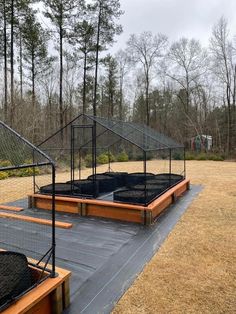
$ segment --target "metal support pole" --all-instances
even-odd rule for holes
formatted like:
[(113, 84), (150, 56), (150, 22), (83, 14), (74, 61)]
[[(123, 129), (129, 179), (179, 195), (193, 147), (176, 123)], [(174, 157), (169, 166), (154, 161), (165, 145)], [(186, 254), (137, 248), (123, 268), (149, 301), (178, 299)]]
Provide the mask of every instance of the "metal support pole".
[(184, 146), (184, 178), (186, 178), (186, 151)]
[(79, 180), (81, 180), (81, 170), (82, 160), (81, 153), (81, 149), (79, 149)]
[(169, 184), (171, 187), (171, 180), (172, 166), (172, 151), (173, 150), (169, 149)]
[(111, 172), (111, 165), (110, 154), (110, 150), (108, 147), (108, 171)]
[(96, 144), (96, 123), (94, 120), (94, 124), (92, 128), (92, 155), (93, 171), (93, 181), (94, 191), (94, 195), (92, 196), (96, 197), (97, 196), (96, 189), (96, 149), (97, 151)]
[[(33, 167), (33, 185), (34, 195), (36, 192), (36, 187), (35, 189), (36, 185), (36, 181), (35, 176), (36, 176), (35, 171), (35, 167)], [(32, 153), (33, 157), (32, 155), (33, 163), (34, 165), (35, 163), (35, 159), (34, 148), (33, 150), (33, 155)]]
[(72, 124), (71, 126), (71, 151), (70, 149), (71, 155), (71, 192), (73, 192), (73, 188), (74, 176), (74, 128)]
[(146, 179), (147, 167), (146, 162), (147, 158), (146, 157), (146, 151), (143, 151), (144, 166), (145, 183), (144, 191), (145, 195), (145, 206), (147, 203), (147, 194)]
[(51, 276), (54, 277), (56, 277), (55, 266), (55, 253), (56, 243), (55, 226), (55, 166), (53, 163), (52, 168), (52, 272)]

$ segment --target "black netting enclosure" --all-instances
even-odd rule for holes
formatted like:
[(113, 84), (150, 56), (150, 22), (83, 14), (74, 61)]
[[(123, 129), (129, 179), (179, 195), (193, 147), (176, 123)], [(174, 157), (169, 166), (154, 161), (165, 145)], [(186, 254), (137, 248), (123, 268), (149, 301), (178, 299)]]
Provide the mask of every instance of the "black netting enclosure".
[[(132, 122), (128, 122), (81, 114), (37, 146), (55, 161), (57, 170), (55, 189), (56, 195), (67, 195), (71, 197), (95, 198), (118, 202), (147, 205), (159, 196), (185, 178), (185, 150), (183, 145), (147, 126)], [(50, 186), (39, 185), (35, 187), (37, 193), (50, 193)]]
[[(42, 151), (30, 143), (5, 124), (0, 121), (0, 311), (7, 307), (13, 302), (47, 278), (55, 276), (55, 166), (51, 159)], [(39, 218), (37, 209), (31, 203), (31, 208), (28, 208), (28, 196), (35, 193), (39, 185), (50, 185), (51, 189), (50, 215), (50, 219), (47, 219), (47, 224), (42, 223)]]

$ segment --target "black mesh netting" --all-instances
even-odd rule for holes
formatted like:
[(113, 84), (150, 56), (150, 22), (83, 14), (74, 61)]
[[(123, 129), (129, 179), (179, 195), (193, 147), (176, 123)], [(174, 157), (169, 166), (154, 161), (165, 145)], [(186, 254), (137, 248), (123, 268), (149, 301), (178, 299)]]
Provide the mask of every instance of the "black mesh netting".
[(126, 203), (137, 204), (146, 204), (152, 201), (157, 195), (157, 191), (152, 191), (146, 190), (146, 193), (144, 190), (130, 189), (126, 189), (122, 190), (114, 192), (114, 201), (122, 202)]
[(154, 179), (148, 179), (146, 182), (147, 185), (165, 185), (166, 187), (170, 187), (171, 183), (170, 180), (164, 179), (160, 179), (155, 177)]
[[(55, 194), (60, 195), (71, 195), (71, 184), (65, 183), (56, 183), (55, 186)], [(45, 194), (52, 194), (53, 185), (52, 184), (48, 184), (50, 185), (47, 185), (40, 187), (40, 193)], [(80, 193), (80, 191), (78, 187), (76, 187), (73, 189), (74, 193)]]
[(29, 269), (27, 258), (22, 254), (14, 252), (6, 251), (8, 252), (0, 252), (0, 307), (14, 299), (19, 296), (31, 287), (32, 287), (34, 283), (30, 268)]
[(156, 176), (152, 173), (146, 173), (146, 174), (142, 172), (137, 172), (135, 173), (131, 173), (127, 175), (126, 180), (126, 185), (127, 187), (131, 187), (135, 185), (144, 183), (146, 181), (144, 180), (152, 179)]
[(116, 179), (117, 187), (121, 187), (125, 185), (127, 176), (129, 174), (126, 172), (105, 172), (104, 174), (115, 178)]
[(98, 182), (86, 179), (82, 179), (80, 180), (69, 181), (66, 183), (71, 184), (73, 184), (73, 191), (76, 191), (76, 189), (79, 189), (79, 194), (86, 195), (90, 195), (97, 196), (99, 192), (99, 189)]
[[(99, 188), (99, 193), (104, 193), (114, 191), (116, 188), (116, 179), (113, 177), (103, 174), (96, 174), (96, 178), (94, 179), (98, 182)], [(91, 175), (87, 178), (92, 181), (95, 175)]]
[(176, 183), (182, 180), (183, 180), (183, 176), (181, 175), (176, 174), (162, 173), (163, 174), (158, 174), (154, 177), (156, 177), (156, 179), (161, 180), (169, 180), (171, 183), (171, 185)]
[(164, 184), (138, 184), (133, 187), (133, 189), (143, 191), (145, 191), (145, 189), (148, 191), (152, 192), (156, 192), (157, 195), (161, 193), (165, 190), (166, 190), (167, 186)]

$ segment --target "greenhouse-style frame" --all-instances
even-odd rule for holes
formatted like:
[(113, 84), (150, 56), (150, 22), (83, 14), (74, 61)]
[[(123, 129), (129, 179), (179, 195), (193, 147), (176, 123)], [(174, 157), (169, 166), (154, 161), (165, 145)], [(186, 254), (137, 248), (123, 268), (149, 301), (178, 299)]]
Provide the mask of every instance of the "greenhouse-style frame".
[[(56, 183), (55, 188), (56, 195), (87, 199), (93, 199), (136, 205), (148, 206), (152, 202), (174, 186), (184, 180), (186, 175), (185, 160), (185, 149), (183, 145), (147, 126), (131, 122), (127, 122), (81, 114), (61, 129), (42, 142), (38, 147), (51, 157), (55, 161), (57, 168), (57, 173), (64, 173), (63, 179)], [(127, 161), (138, 161), (142, 161), (142, 169), (138, 163), (137, 171), (130, 173)], [(37, 187), (36, 192), (47, 195), (51, 193), (51, 185)], [(86, 179), (82, 179), (81, 172), (86, 163), (89, 174)], [(104, 172), (104, 166), (100, 167), (101, 163), (108, 163)], [(115, 160), (122, 161), (118, 168)], [(156, 169), (153, 169), (153, 160), (155, 160)]]
[[(1, 178), (0, 185), (0, 270), (0, 311), (9, 306), (43, 281), (49, 278), (55, 277), (55, 195), (54, 191), (55, 185), (55, 167), (53, 161), (43, 152), (18, 134), (4, 123), (0, 121), (0, 174)], [(19, 214), (17, 211), (23, 211), (27, 209), (27, 203), (28, 195), (34, 193), (35, 186), (38, 184), (39, 179), (41, 184), (50, 183), (52, 187), (50, 203), (48, 203), (51, 213), (47, 226), (35, 223), (34, 217)], [(35, 210), (31, 208), (32, 212)]]

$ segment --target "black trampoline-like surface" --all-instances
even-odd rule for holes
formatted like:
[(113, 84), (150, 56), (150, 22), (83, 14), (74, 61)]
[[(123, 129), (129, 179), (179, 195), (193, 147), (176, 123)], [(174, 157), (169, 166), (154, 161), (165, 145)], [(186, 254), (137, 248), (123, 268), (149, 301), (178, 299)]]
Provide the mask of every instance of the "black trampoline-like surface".
[[(72, 229), (56, 229), (56, 265), (63, 268), (70, 270), (72, 274), (70, 286), (71, 290), (71, 306), (64, 312), (67, 314), (90, 313), (110, 313), (115, 304), (132, 283), (137, 275), (140, 273), (145, 265), (157, 251), (169, 233), (192, 201), (201, 190), (201, 186), (192, 186), (191, 190), (186, 193), (184, 197), (180, 199), (173, 205), (168, 208), (158, 219), (154, 225), (147, 227), (141, 225), (94, 218), (84, 217), (68, 214), (56, 213), (56, 219), (59, 220), (73, 223)], [(22, 213), (31, 216), (41, 218), (49, 218), (50, 212), (33, 209), (26, 209)], [(20, 200), (10, 205), (26, 207), (26, 200)], [(19, 234), (26, 228), (26, 224), (22, 221), (17, 225)], [(13, 224), (9, 224), (8, 231), (15, 235), (15, 230)], [(14, 237), (16, 246), (18, 246), (19, 237)], [(49, 235), (52, 229), (47, 226), (46, 231)], [(0, 229), (4, 222), (0, 218)], [(40, 229), (36, 231), (40, 238)], [(38, 229), (36, 224), (34, 229)]]

